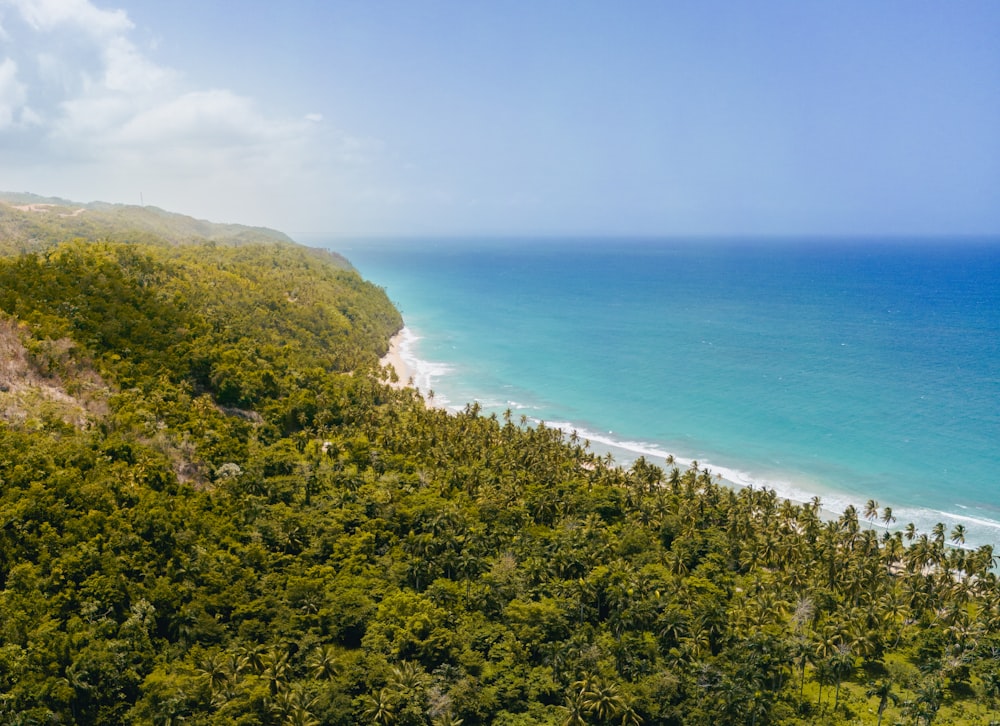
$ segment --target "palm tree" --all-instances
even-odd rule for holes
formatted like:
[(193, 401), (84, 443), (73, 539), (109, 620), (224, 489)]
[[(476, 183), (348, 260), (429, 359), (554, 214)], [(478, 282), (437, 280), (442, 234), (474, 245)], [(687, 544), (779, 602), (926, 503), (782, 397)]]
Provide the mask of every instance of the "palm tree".
[(226, 659), (226, 669), (230, 682), (236, 683), (245, 670), (249, 667), (249, 659), (244, 655), (238, 652), (233, 653), (229, 653)]
[(625, 704), (622, 709), (621, 714), (622, 717), (621, 722), (622, 726), (640, 726), (644, 721), (643, 719), (630, 704)]
[(890, 679), (885, 679), (876, 684), (871, 684), (866, 692), (866, 696), (871, 697), (875, 696), (879, 698), (879, 702), (877, 710), (878, 719), (877, 726), (881, 726), (884, 713), (887, 708), (889, 703), (898, 704), (899, 700), (898, 696), (893, 691), (893, 685)]
[(266, 659), (268, 652), (265, 646), (261, 645), (256, 645), (248, 647), (241, 648), (239, 654), (245, 661), (247, 667), (254, 673), (259, 674), (263, 672)]
[(991, 699), (991, 701), (1000, 695), (1000, 674), (993, 671), (989, 671), (983, 675), (982, 681), (984, 694)]
[(906, 702), (907, 710), (918, 722), (922, 718), (925, 726), (929, 726), (940, 708), (943, 695), (943, 691), (940, 681), (936, 678), (931, 678), (920, 686), (917, 690), (915, 699)]
[(850, 677), (854, 669), (854, 659), (850, 647), (845, 644), (839, 647), (837, 653), (830, 659), (830, 671), (836, 682), (834, 709), (836, 709), (839, 703), (839, 694), (841, 685), (843, 680)]
[(803, 697), (804, 689), (805, 671), (807, 663), (813, 658), (815, 652), (812, 644), (804, 638), (800, 637), (792, 643), (790, 654), (799, 668), (800, 674), (800, 688), (799, 697)]
[(874, 521), (878, 516), (879, 503), (873, 499), (869, 499), (864, 506), (863, 511), (863, 516), (868, 520), (871, 525)]
[(263, 661), (263, 668), (262, 672), (269, 685), (270, 692), (272, 697), (276, 695), (278, 691), (284, 688), (291, 671), (291, 666), (287, 652), (272, 650), (265, 655)]
[(893, 568), (901, 559), (904, 552), (904, 548), (902, 542), (902, 533), (898, 531), (894, 532), (886, 532), (883, 541), (882, 557), (885, 565)]
[(282, 726), (319, 726), (319, 722), (311, 712), (317, 701), (316, 697), (311, 697), (299, 686), (297, 685), (281, 692), (271, 699), (271, 708), (281, 719)]
[(843, 642), (842, 634), (840, 630), (836, 625), (830, 624), (826, 624), (814, 646), (817, 657), (821, 659), (831, 659), (838, 651)]
[(962, 545), (965, 543), (966, 527), (961, 524), (956, 524), (951, 532), (951, 541), (957, 545)]
[(994, 554), (993, 545), (981, 545), (977, 550), (975, 550), (969, 563), (970, 573), (974, 575), (980, 580), (985, 580), (990, 571), (997, 564), (997, 558)]
[(621, 695), (619, 687), (616, 683), (603, 683), (598, 681), (587, 691), (581, 693), (584, 705), (588, 712), (592, 713), (601, 721), (610, 720), (618, 716), (625, 705), (624, 699)]
[(177, 691), (174, 695), (169, 698), (162, 700), (156, 707), (153, 714), (155, 722), (164, 726), (179, 726), (188, 720), (184, 714), (186, 697), (183, 691)]
[(465, 721), (461, 718), (457, 718), (452, 715), (450, 711), (446, 711), (446, 712), (432, 719), (431, 726), (460, 726)]
[(200, 662), (198, 666), (198, 672), (205, 677), (210, 691), (213, 695), (226, 686), (230, 679), (231, 675), (228, 667), (229, 663), (225, 655), (220, 652), (215, 652), (210, 655), (204, 657)]
[(818, 684), (818, 691), (817, 708), (822, 708), (822, 698), (824, 686), (829, 685), (833, 678), (829, 660), (824, 659), (815, 661), (815, 669), (814, 676)]
[(309, 669), (312, 676), (319, 680), (330, 680), (337, 676), (340, 671), (340, 667), (337, 661), (335, 648), (331, 645), (321, 645), (312, 651), (307, 659), (306, 664)]
[(566, 717), (562, 723), (562, 726), (588, 726), (583, 714), (588, 712), (584, 702), (584, 698), (582, 693), (578, 692), (567, 696), (566, 695), (565, 704), (562, 708), (566, 711)]
[(392, 668), (392, 674), (389, 680), (388, 685), (398, 692), (403, 692), (407, 691), (411, 692), (419, 690), (423, 685), (425, 677), (425, 673), (416, 663), (405, 661), (400, 664), (402, 665)]
[(386, 688), (382, 688), (376, 696), (371, 695), (367, 695), (362, 698), (363, 711), (363, 715), (372, 722), (384, 726), (388, 726), (396, 721), (396, 711), (391, 692)]
[(881, 520), (886, 527), (888, 527), (897, 520), (893, 513), (893, 509), (889, 506), (885, 506), (882, 512)]
[(282, 726), (321, 726), (321, 723), (306, 707), (296, 706), (287, 714), (282, 722)]

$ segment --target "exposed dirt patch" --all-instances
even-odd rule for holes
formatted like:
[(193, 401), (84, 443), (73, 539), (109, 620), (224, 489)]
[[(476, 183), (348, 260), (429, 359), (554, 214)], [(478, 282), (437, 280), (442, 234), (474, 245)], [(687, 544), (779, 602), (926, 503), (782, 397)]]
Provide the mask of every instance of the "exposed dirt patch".
[(108, 412), (106, 402), (109, 388), (95, 371), (78, 365), (72, 359), (73, 344), (70, 340), (44, 341), (38, 343), (35, 355), (30, 352), (25, 344), (30, 338), (29, 333), (14, 321), (0, 317), (0, 419), (16, 424), (28, 424), (32, 422), (59, 421), (70, 426), (85, 427)]
[[(35, 203), (37, 204), (15, 205), (11, 205), (16, 209), (23, 211), (41, 213), (46, 213), (54, 211), (58, 206), (50, 203)], [(58, 217), (75, 217), (85, 212), (86, 208), (78, 208), (70, 212), (58, 212)]]

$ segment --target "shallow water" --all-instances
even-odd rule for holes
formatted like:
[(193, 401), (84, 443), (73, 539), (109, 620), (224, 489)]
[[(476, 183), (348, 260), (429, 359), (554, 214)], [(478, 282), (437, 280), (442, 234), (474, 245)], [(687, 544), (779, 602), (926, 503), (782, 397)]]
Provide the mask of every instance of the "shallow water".
[(969, 544), (1000, 542), (1000, 449), (1000, 240), (868, 241), (806, 240), (390, 240), (326, 243), (348, 257), (365, 277), (385, 287), (403, 313), (411, 338), (406, 351), (422, 390), (434, 390), (437, 402), (458, 406), (477, 399), (488, 411), (514, 410), (516, 414), (579, 432), (626, 463), (640, 453), (662, 459), (669, 452), (686, 461), (694, 459), (740, 484), (766, 485), (791, 498), (805, 501), (817, 493), (834, 512), (873, 499), (892, 507), (901, 524), (912, 521), (924, 532), (938, 521), (967, 524)]

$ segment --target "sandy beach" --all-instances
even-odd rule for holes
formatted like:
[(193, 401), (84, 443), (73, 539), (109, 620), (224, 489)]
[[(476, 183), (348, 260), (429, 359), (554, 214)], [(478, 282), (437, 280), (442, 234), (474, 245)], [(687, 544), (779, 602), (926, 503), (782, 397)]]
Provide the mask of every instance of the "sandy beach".
[(404, 335), (401, 331), (391, 338), (388, 352), (380, 361), (381, 367), (391, 366), (395, 371), (398, 377), (397, 381), (389, 384), (396, 388), (402, 388), (413, 385), (413, 373), (403, 359), (401, 349)]

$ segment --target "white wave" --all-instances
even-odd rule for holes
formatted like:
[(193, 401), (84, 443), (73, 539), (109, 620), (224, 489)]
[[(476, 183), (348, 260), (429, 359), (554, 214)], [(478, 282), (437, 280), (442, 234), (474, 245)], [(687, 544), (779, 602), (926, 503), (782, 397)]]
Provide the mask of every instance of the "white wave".
[(506, 406), (512, 410), (539, 410), (539, 406), (517, 402), (512, 400), (506, 401)]
[[(424, 395), (428, 397), (439, 379), (453, 372), (453, 367), (445, 363), (430, 361), (419, 357), (416, 351), (416, 344), (422, 338), (408, 327), (404, 327), (399, 334), (399, 353), (400, 357), (413, 377), (413, 385)], [(436, 405), (445, 406), (449, 403), (448, 398), (435, 391), (434, 401)]]
[[(830, 488), (819, 482), (800, 480), (772, 475), (760, 476), (734, 467), (716, 464), (709, 459), (698, 458), (698, 466), (720, 477), (723, 483), (737, 487), (773, 490), (781, 498), (800, 504), (809, 503), (815, 497), (819, 497), (823, 514), (828, 519), (836, 519), (850, 506), (854, 506), (860, 517), (863, 504), (856, 495)], [(897, 522), (887, 528), (876, 520), (872, 526), (882, 529), (900, 530), (912, 522), (919, 533), (929, 533), (937, 523), (944, 523), (947, 537), (957, 524), (966, 525), (966, 547), (973, 547), (988, 543), (1000, 547), (1000, 522), (985, 515), (978, 516), (903, 505), (897, 507), (891, 502), (880, 502), (880, 507), (891, 506)], [(652, 464), (663, 465), (670, 456), (676, 466), (683, 469), (691, 466), (695, 459), (668, 451), (659, 445), (647, 442), (616, 439), (613, 435), (594, 432), (568, 422), (545, 421), (547, 427), (561, 430), (566, 436), (575, 431), (580, 438), (589, 441), (595, 451), (610, 452), (621, 466), (629, 467), (638, 456), (646, 457)], [(968, 511), (967, 506), (955, 506)], [(541, 423), (536, 419), (532, 419), (533, 423)]]
[(521, 403), (510, 400), (503, 400), (499, 398), (481, 398), (477, 397), (472, 399), (477, 403), (488, 413), (495, 413), (499, 414), (507, 410), (515, 411), (538, 410), (540, 407), (534, 405)]

